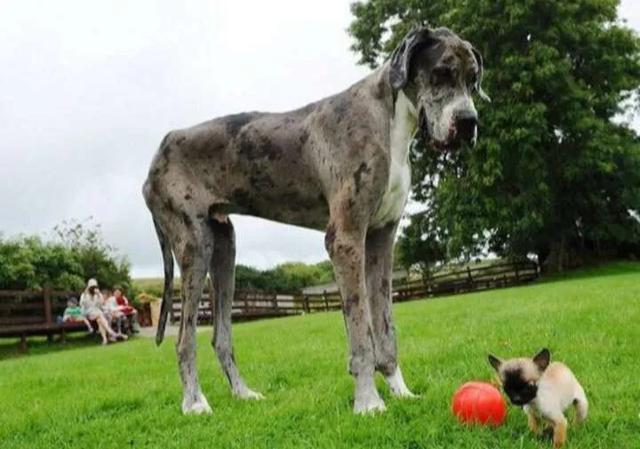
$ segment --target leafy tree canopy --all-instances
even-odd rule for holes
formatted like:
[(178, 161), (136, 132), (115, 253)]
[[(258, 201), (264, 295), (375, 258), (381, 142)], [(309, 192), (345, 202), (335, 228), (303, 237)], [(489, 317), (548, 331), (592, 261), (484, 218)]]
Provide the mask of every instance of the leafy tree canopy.
[(534, 253), (550, 269), (557, 270), (595, 258), (638, 254), (640, 247), (640, 227), (636, 213), (640, 208), (640, 148), (638, 136), (619, 118), (637, 108), (637, 92), (640, 85), (640, 38), (617, 19), (618, 0), (434, 0), (429, 2), (413, 0), (373, 0), (351, 4), (355, 18), (349, 29), (361, 63), (377, 67), (411, 27), (420, 24), (449, 27), (480, 49), (485, 61), (485, 89), (493, 99), (491, 105), (476, 100), (481, 122), (479, 143), (473, 151), (462, 151), (446, 158), (418, 143), (412, 152), (414, 198), (424, 203), (427, 211), (414, 217), (401, 242), (403, 258), (413, 261), (466, 257), (491, 251), (505, 257), (520, 258)]

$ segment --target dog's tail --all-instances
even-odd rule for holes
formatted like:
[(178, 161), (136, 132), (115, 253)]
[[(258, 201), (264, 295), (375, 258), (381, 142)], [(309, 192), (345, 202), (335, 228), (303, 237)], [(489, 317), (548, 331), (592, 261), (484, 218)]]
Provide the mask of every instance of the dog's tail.
[(160, 345), (163, 341), (167, 319), (172, 306), (173, 281), (174, 273), (174, 266), (173, 255), (170, 242), (168, 242), (164, 233), (154, 217), (154, 225), (160, 245), (163, 257), (164, 273), (164, 288), (160, 314), (155, 340), (157, 345)]
[(585, 421), (587, 417), (589, 406), (587, 398), (583, 388), (579, 385), (574, 402), (576, 410), (576, 422), (581, 423)]

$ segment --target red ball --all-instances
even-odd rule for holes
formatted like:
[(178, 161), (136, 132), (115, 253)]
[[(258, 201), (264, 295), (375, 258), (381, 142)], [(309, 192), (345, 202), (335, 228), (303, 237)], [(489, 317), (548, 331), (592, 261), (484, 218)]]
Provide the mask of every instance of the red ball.
[(468, 382), (461, 386), (455, 393), (453, 397), (452, 410), (461, 423), (474, 423), (486, 425), (497, 426), (502, 424), (506, 416), (506, 404), (499, 390), (489, 383), (483, 382)]

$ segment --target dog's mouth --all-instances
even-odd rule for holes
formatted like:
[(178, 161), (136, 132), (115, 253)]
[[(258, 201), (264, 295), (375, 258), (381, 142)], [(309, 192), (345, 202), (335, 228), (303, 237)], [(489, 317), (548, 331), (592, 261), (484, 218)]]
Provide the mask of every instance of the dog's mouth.
[(426, 113), (424, 108), (420, 107), (418, 115), (418, 131), (421, 139), (427, 147), (429, 146), (443, 153), (450, 153), (463, 147), (465, 142), (464, 141), (459, 134), (454, 123), (452, 123), (448, 130), (447, 135), (445, 140), (437, 140), (430, 132)]
[(423, 107), (420, 107), (418, 115), (418, 127), (421, 139), (426, 143), (431, 143), (432, 139), (429, 130), (428, 123), (426, 113)]

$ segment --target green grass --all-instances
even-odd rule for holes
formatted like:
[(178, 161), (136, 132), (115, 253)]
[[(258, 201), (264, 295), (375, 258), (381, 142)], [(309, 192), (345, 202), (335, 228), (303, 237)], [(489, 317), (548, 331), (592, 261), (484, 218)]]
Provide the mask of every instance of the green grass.
[[(144, 292), (153, 295), (157, 297), (161, 297), (162, 295), (164, 283), (164, 278), (160, 277), (150, 277), (146, 278), (133, 278), (132, 283), (138, 293)], [(179, 292), (181, 285), (181, 279), (177, 275), (174, 279), (174, 292)]]
[(178, 409), (181, 397), (172, 340), (157, 349), (151, 339), (142, 338), (104, 348), (93, 346), (83, 339), (66, 347), (37, 345), (27, 357), (10, 357), (6, 346), (0, 364), (0, 448), (233, 448), (448, 448), (467, 449), (490, 448), (550, 448), (550, 441), (536, 439), (528, 432), (522, 410), (510, 407), (506, 423), (497, 429), (460, 426), (449, 412), (451, 393), (466, 380), (493, 378), (485, 357), (488, 350), (504, 356), (530, 354), (547, 345), (556, 359), (566, 362), (585, 386), (591, 402), (591, 413), (584, 428), (570, 428), (567, 448), (638, 448), (640, 431), (640, 263), (620, 263), (529, 286), (397, 305), (395, 311), (403, 370), (408, 383), (421, 397), (415, 400), (394, 400), (380, 378), (379, 386), (389, 408), (385, 414), (365, 417), (351, 415), (352, 381), (346, 373), (346, 348), (342, 317), (332, 313), (241, 324), (234, 326), (236, 357), (248, 383), (268, 397), (264, 402), (243, 402), (232, 398), (209, 345), (209, 333), (199, 334), (199, 363), (201, 383), (214, 411), (212, 416), (183, 417)]

